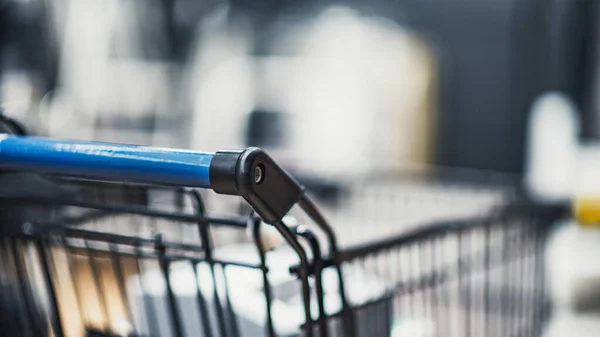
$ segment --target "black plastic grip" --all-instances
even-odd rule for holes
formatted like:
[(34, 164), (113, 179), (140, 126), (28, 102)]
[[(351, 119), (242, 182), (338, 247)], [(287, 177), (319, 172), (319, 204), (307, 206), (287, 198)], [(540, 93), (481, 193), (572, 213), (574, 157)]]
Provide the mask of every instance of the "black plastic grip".
[(215, 154), (210, 166), (210, 181), (212, 189), (219, 194), (239, 195), (243, 197), (265, 222), (272, 224), (281, 220), (300, 199), (303, 193), (303, 188), (269, 157), (265, 152), (258, 148), (249, 148), (243, 151), (220, 151)]

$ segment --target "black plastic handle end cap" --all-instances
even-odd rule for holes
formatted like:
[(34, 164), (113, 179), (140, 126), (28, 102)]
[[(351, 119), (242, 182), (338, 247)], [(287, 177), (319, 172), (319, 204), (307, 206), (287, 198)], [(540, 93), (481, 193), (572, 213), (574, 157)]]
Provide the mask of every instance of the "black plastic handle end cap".
[(282, 219), (303, 194), (303, 188), (269, 157), (265, 152), (258, 148), (249, 148), (243, 151), (218, 151), (213, 159), (210, 168), (210, 176), (211, 186), (214, 191), (221, 194), (240, 195), (247, 201), (265, 222), (272, 224)]
[(241, 157), (242, 151), (218, 151), (213, 158), (210, 165), (209, 177), (212, 189), (217, 193), (222, 194), (235, 195), (239, 195), (237, 188), (236, 174), (239, 158)]

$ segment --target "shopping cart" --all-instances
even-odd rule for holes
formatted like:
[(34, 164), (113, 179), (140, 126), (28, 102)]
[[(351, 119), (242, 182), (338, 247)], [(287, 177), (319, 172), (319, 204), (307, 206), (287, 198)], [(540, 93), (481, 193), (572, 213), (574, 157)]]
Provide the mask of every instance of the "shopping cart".
[[(503, 194), (502, 202), (476, 214), (447, 217), (411, 227), (401, 227), (402, 218), (394, 214), (399, 226), (386, 226), (391, 232), (369, 243), (348, 241), (340, 248), (337, 235), (302, 188), (261, 150), (225, 151), (214, 154), (136, 146), (58, 140), (3, 134), (0, 140), (0, 201), (2, 224), (1, 282), (2, 296), (0, 331), (9, 336), (324, 336), (537, 336), (548, 313), (542, 269), (542, 243), (549, 224), (564, 213), (560, 210), (535, 205), (522, 201), (517, 193)], [(222, 216), (208, 212), (204, 204), (216, 198), (205, 189), (221, 194), (242, 197), (253, 212)], [(236, 233), (251, 232), (252, 241), (220, 246), (213, 242), (218, 233), (235, 237)], [(273, 249), (265, 242), (274, 227), (287, 245)], [(300, 208), (299, 223), (290, 224), (285, 217), (296, 204)], [(401, 196), (397, 208), (401, 215), (412, 199)], [(445, 203), (446, 199), (433, 198), (434, 208)], [(335, 228), (338, 234), (344, 231), (344, 223)]]

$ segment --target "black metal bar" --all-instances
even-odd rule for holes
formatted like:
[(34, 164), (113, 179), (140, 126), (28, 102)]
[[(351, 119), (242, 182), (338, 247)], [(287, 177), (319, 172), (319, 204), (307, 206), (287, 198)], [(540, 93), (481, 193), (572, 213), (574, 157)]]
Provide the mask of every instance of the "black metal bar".
[[(407, 287), (407, 292), (409, 295), (408, 310), (411, 315), (414, 315), (416, 311), (414, 290), (416, 287), (410, 282), (406, 282), (405, 284)], [(413, 276), (414, 270), (413, 251), (415, 246), (408, 246), (407, 248), (408, 252), (407, 273), (408, 280), (415, 279), (414, 274)]]
[[(85, 239), (87, 241), (109, 242), (123, 245), (140, 247), (145, 245), (152, 248), (155, 242), (154, 239), (108, 233), (89, 230), (85, 230), (73, 228), (62, 228), (61, 231), (56, 233), (73, 238)], [(185, 250), (202, 252), (203, 248), (200, 246), (196, 245), (165, 241), (164, 244), (164, 248), (172, 250)]]
[[(36, 314), (37, 309), (33, 307), (35, 302), (32, 296), (31, 289), (31, 281), (28, 276), (27, 269), (24, 259), (24, 253), (20, 245), (21, 243), (16, 239), (9, 239), (16, 273), (18, 281), (17, 284), (18, 292), (24, 304), (25, 313), (27, 317), (25, 331), (34, 331), (33, 335), (38, 335), (40, 336), (44, 333), (43, 328), (39, 325), (40, 321)], [(23, 323), (23, 320), (19, 320), (20, 323)]]
[(236, 315), (233, 309), (229, 294), (229, 289), (225, 266), (221, 266), (222, 273), (224, 282), (224, 287), (225, 303), (227, 307), (227, 311), (230, 329), (230, 336), (235, 337), (239, 337), (239, 330), (237, 324), (237, 320)]
[(272, 311), (272, 292), (270, 282), (268, 276), (268, 270), (266, 264), (266, 254), (264, 248), (262, 244), (260, 232), (261, 224), (261, 219), (257, 217), (253, 217), (250, 221), (254, 222), (252, 229), (253, 229), (253, 239), (256, 246), (259, 254), (260, 262), (262, 273), (263, 281), (263, 285), (265, 293), (266, 306), (267, 320), (267, 329), (266, 329), (268, 337), (275, 337), (275, 333), (273, 324)]
[(335, 263), (334, 267), (335, 267), (338, 278), (340, 298), (341, 300), (345, 335), (349, 337), (355, 337), (355, 328), (354, 317), (346, 296), (345, 290), (344, 279), (341, 268), (342, 259), (340, 259), (338, 246), (336, 236), (332, 228), (331, 228), (314, 203), (304, 192), (298, 202), (298, 204), (306, 213), (325, 233), (328, 239), (330, 252), (332, 258)]
[(64, 331), (61, 320), (55, 281), (54, 281), (50, 265), (51, 264), (50, 257), (46, 251), (42, 240), (36, 240), (36, 246), (42, 268), (44, 279), (49, 295), (49, 300), (50, 310), (49, 315), (52, 328), (55, 337), (64, 337)]
[[(91, 250), (88, 255), (88, 262), (92, 272), (94, 288), (97, 296), (100, 307), (101, 312), (103, 316), (104, 325), (103, 329), (106, 333), (110, 332), (109, 322), (110, 324), (110, 318), (107, 305), (105, 296), (102, 285), (102, 279), (101, 272)], [(89, 250), (89, 243), (85, 240), (85, 245)]]
[(511, 228), (510, 224), (502, 220), (501, 225), (503, 228), (501, 237), (502, 245), (502, 249), (501, 258), (504, 262), (501, 280), (502, 286), (500, 290), (500, 295), (501, 297), (499, 305), (501, 306), (500, 312), (502, 312), (504, 316), (500, 329), (500, 336), (507, 336), (511, 334), (512, 318), (514, 314), (511, 310), (513, 295), (511, 287), (513, 281), (512, 276), (512, 269), (514, 261), (510, 259), (512, 246), (511, 242), (512, 238)]
[[(464, 253), (463, 242), (465, 233), (459, 230), (458, 235), (459, 253), (458, 251), (459, 259), (458, 269), (459, 280), (458, 289), (461, 300), (461, 304), (459, 308), (463, 318), (465, 336), (470, 336), (471, 331), (470, 312), (470, 293), (471, 291), (469, 283), (470, 275), (465, 275), (465, 268), (463, 260)], [(463, 300), (463, 282), (466, 280), (467, 286), (467, 292), (465, 297)], [(472, 252), (468, 252), (469, 255)]]
[[(512, 327), (521, 327), (523, 310), (522, 309), (523, 288), (522, 284), (518, 284), (515, 288), (515, 295), (513, 301), (513, 308), (515, 309), (510, 311), (514, 313), (516, 324), (512, 324)], [(524, 268), (524, 262), (522, 258), (515, 261), (517, 265), (514, 276), (514, 280), (517, 282), (523, 282)], [(522, 249), (523, 241), (523, 237), (519, 236), (514, 239), (518, 240), (518, 250)]]
[(226, 325), (224, 315), (224, 311), (220, 297), (217, 283), (216, 278), (215, 265), (209, 261), (209, 266), (211, 274), (212, 283), (214, 294), (213, 300), (215, 307), (217, 316), (217, 320), (221, 337), (226, 337), (227, 335)]
[(383, 326), (383, 322), (382, 321), (383, 319), (380, 306), (376, 306), (374, 307), (375, 315), (375, 321), (372, 327), (371, 326), (371, 331), (373, 334), (373, 336), (381, 336), (381, 330)]
[(217, 285), (216, 275), (215, 270), (215, 265), (213, 261), (212, 250), (212, 243), (210, 238), (210, 234), (208, 230), (208, 225), (198, 223), (198, 231), (200, 234), (200, 239), (204, 247), (204, 251), (206, 262), (208, 263), (210, 270), (214, 295), (213, 300), (215, 307), (217, 315), (217, 321), (219, 328), (219, 333), (221, 337), (226, 337), (227, 333), (225, 324), (225, 320), (223, 312), (223, 308), (219, 294), (219, 289)]
[[(449, 331), (450, 335), (454, 333), (453, 327), (454, 329), (455, 318), (449, 316), (454, 313), (452, 300), (451, 297), (451, 282), (441, 283), (440, 286), (441, 296), (443, 303), (447, 305), (447, 308), (450, 308), (450, 310), (442, 311), (440, 317), (444, 317), (447, 327), (444, 331)], [(446, 247), (441, 246), (444, 249), (450, 250), (449, 243), (451, 236), (445, 233), (442, 237), (446, 243)], [(439, 280), (444, 277), (443, 272), (440, 272)], [(441, 255), (445, 257), (445, 253)], [(443, 260), (448, 261), (448, 258)], [(444, 327), (441, 328), (444, 329)]]
[(541, 294), (537, 294), (534, 300), (534, 307), (537, 309), (533, 320), (534, 335), (540, 334), (542, 327), (542, 322), (546, 319), (545, 314), (546, 299), (545, 296), (546, 287), (544, 273), (544, 259), (543, 255), (545, 231), (544, 232), (539, 224), (535, 222), (535, 258), (535, 279), (534, 281), (536, 289), (541, 289)]
[(298, 271), (298, 276), (300, 280), (302, 291), (302, 296), (304, 307), (305, 323), (304, 328), (306, 337), (313, 337), (314, 333), (312, 326), (312, 318), (310, 304), (310, 285), (308, 281), (309, 267), (309, 262), (305, 251), (298, 241), (293, 233), (283, 221), (279, 220), (273, 224), (279, 231), (285, 240), (296, 253), (300, 262), (300, 267)]
[(442, 221), (429, 224), (425, 227), (420, 227), (415, 229), (393, 237), (360, 245), (349, 247), (339, 251), (337, 262), (341, 262), (351, 260), (357, 257), (369, 255), (396, 246), (406, 246), (412, 243), (422, 241), (437, 235), (455, 232), (477, 226), (476, 220), (472, 219)]
[[(145, 316), (149, 330), (149, 335), (158, 335), (160, 332), (158, 324), (157, 316), (153, 301), (152, 299), (147, 296), (147, 291), (146, 278), (143, 274), (143, 270), (140, 259), (136, 257), (135, 262), (136, 270), (140, 284), (139, 283), (143, 303), (145, 312)], [(139, 247), (135, 247), (136, 251), (139, 251)]]
[[(404, 282), (403, 277), (403, 271), (402, 260), (401, 249), (396, 248), (397, 264), (396, 274), (394, 276), (394, 285), (397, 287), (402, 286)], [(396, 293), (397, 314), (395, 318), (397, 318), (403, 315), (403, 297)]]
[(121, 262), (119, 259), (120, 255), (118, 246), (112, 243), (108, 245), (111, 252), (111, 261), (112, 267), (116, 277), (117, 285), (119, 289), (119, 293), (123, 302), (127, 315), (129, 321), (132, 326), (134, 331), (137, 331), (136, 324), (134, 318), (133, 312), (131, 308), (127, 294), (126, 288), (125, 279)]
[(198, 304), (201, 322), (204, 336), (209, 337), (213, 337), (213, 332), (211, 327), (211, 323), (209, 318), (208, 311), (207, 303), (201, 288), (200, 287), (201, 282), (200, 275), (198, 270), (199, 264), (195, 262), (192, 262), (192, 266), (194, 273), (196, 284), (196, 297)]
[[(199, 223), (197, 224), (201, 243), (202, 243), (206, 261), (209, 265), (211, 276), (214, 295), (213, 300), (216, 311), (220, 337), (226, 337), (227, 334), (222, 305), (220, 298), (216, 279), (215, 266), (213, 261), (212, 246), (212, 242), (209, 231), (209, 227), (210, 223)], [(200, 195), (196, 193), (193, 195), (197, 208), (197, 212), (204, 212), (204, 205)]]
[(6, 309), (12, 309), (5, 323), (9, 328), (6, 330), (0, 330), (6, 333), (19, 333), (24, 335), (28, 335), (30, 322), (25, 319), (22, 319), (23, 314), (21, 304), (24, 298), (19, 296), (21, 292), (21, 288), (28, 280), (20, 278), (17, 271), (17, 262), (15, 259), (17, 255), (12, 252), (11, 247), (13, 244), (11, 238), (4, 238), (3, 242), (0, 243), (0, 252), (5, 258), (6, 265), (3, 266), (3, 276), (8, 280), (2, 292), (6, 292), (7, 298), (5, 302), (3, 302), (8, 308), (4, 308), (3, 313), (9, 310)]
[(77, 267), (77, 261), (73, 261), (73, 255), (71, 251), (67, 246), (65, 237), (61, 237), (61, 241), (65, 248), (64, 249), (71, 281), (73, 286), (75, 297), (82, 325), (87, 327), (87, 315), (84, 307), (81, 300), (81, 295), (78, 284), (77, 280), (79, 275)]
[[(529, 337), (530, 324), (528, 324), (530, 319), (530, 313), (528, 309), (529, 301), (530, 289), (527, 288), (531, 268), (530, 263), (530, 259), (528, 255), (529, 251), (530, 235), (529, 228), (523, 226), (524, 230), (522, 238), (523, 238), (522, 249), (522, 277), (519, 282), (521, 283), (520, 290), (521, 295), (520, 298), (520, 321), (521, 331), (520, 336)], [(522, 225), (525, 225), (525, 221)]]
[(472, 228), (476, 228), (481, 226), (481, 221), (484, 220), (491, 222), (499, 221), (501, 219), (512, 219), (516, 220), (521, 219), (526, 212), (535, 211), (539, 213), (540, 218), (544, 218), (553, 219), (563, 214), (564, 210), (559, 207), (545, 207), (526, 204), (520, 204), (505, 206), (491, 211), (479, 217), (470, 217), (456, 220), (438, 221), (428, 223), (427, 226), (420, 227), (389, 238), (349, 247), (339, 251), (335, 262), (339, 263), (351, 260), (357, 257), (370, 255), (394, 246), (398, 246), (407, 245), (413, 242), (422, 241), (437, 235), (441, 235), (445, 233), (455, 233), (459, 231), (465, 231)]
[[(245, 228), (247, 223), (247, 217), (229, 217), (207, 216), (200, 216), (191, 214), (169, 213), (157, 210), (152, 210), (142, 206), (136, 205), (97, 204), (88, 203), (74, 200), (68, 200), (21, 197), (12, 197), (8, 199), (0, 196), (0, 200), (4, 203), (10, 203), (21, 204), (24, 202), (31, 204), (53, 205), (60, 206), (69, 206), (94, 209), (106, 211), (107, 215), (124, 214), (147, 216), (159, 219), (164, 219), (177, 221), (183, 223), (195, 224), (200, 223), (204, 224), (221, 225), (240, 228)], [(52, 222), (42, 223), (46, 226), (51, 228), (54, 223), (58, 228), (62, 228), (62, 222)]]
[(109, 213), (105, 211), (97, 210), (90, 210), (82, 214), (74, 215), (64, 216), (57, 220), (49, 221), (39, 221), (32, 225), (32, 228), (28, 235), (33, 236), (43, 234), (49, 234), (55, 230), (59, 231), (62, 230), (68, 226), (73, 226), (82, 224), (101, 219), (109, 216), (123, 213)]
[[(494, 298), (490, 297), (491, 305), (491, 313), (495, 313), (496, 316), (493, 316), (493, 329), (491, 329), (493, 336), (500, 336), (499, 333), (500, 326), (504, 320), (504, 315), (501, 310), (500, 305), (500, 300), (499, 296), (502, 291), (503, 284), (501, 283), (494, 293)], [(502, 241), (501, 237), (502, 227), (499, 227), (492, 231), (491, 236), (492, 251), (493, 253), (491, 259), (494, 260), (494, 259), (498, 260), (502, 253)], [(499, 269), (502, 269), (505, 267), (500, 265)], [(500, 273), (504, 272), (501, 270)], [(501, 275), (499, 278), (502, 279)]]
[(394, 312), (393, 307), (394, 305), (393, 300), (388, 301), (384, 302), (385, 306), (385, 310), (384, 314), (386, 315), (385, 326), (386, 336), (392, 336), (392, 328), (394, 320)]
[(322, 255), (320, 245), (316, 237), (309, 229), (304, 226), (298, 226), (293, 229), (297, 235), (304, 237), (307, 241), (312, 251), (313, 257), (313, 266), (317, 299), (317, 303), (319, 311), (319, 315), (317, 319), (317, 322), (319, 330), (319, 337), (328, 337), (327, 314), (324, 307), (324, 298), (322, 280)]
[[(0, 291), (0, 300), (4, 303), (10, 303), (14, 300), (12, 298), (13, 294), (10, 288), (11, 288), (11, 280), (7, 278), (0, 278), (0, 287), (5, 290)], [(11, 324), (14, 324), (14, 320), (10, 319), (10, 317), (6, 317), (8, 314), (3, 311), (0, 316), (0, 331), (11, 331)], [(0, 267), (3, 270), (8, 268), (6, 254), (0, 254)]]
[[(101, 248), (86, 248), (80, 245), (68, 244), (67, 247), (73, 251), (73, 255), (82, 255), (87, 256), (87, 253), (91, 251), (97, 254), (110, 254), (110, 250)], [(202, 262), (207, 262), (207, 259), (180, 254), (173, 254), (167, 253), (163, 258), (172, 262), (183, 260), (189, 261), (197, 263)], [(236, 266), (254, 269), (261, 269), (260, 265), (249, 264), (241, 262), (217, 259), (213, 259), (213, 263), (217, 265), (228, 266)], [(133, 253), (124, 251), (120, 251), (119, 255), (128, 256), (133, 256), (145, 259), (157, 259), (159, 254), (148, 252), (143, 252)]]
[[(208, 307), (204, 296), (203, 291), (200, 287), (201, 281), (199, 271), (199, 262), (192, 262), (196, 284), (196, 297), (204, 336), (209, 337), (213, 337), (213, 331), (212, 326), (208, 312)], [(201, 194), (198, 190), (191, 190), (190, 192), (191, 199), (194, 204), (195, 215), (203, 218), (206, 210)], [(207, 228), (210, 223), (197, 223), (201, 238), (208, 238), (208, 232), (203, 233), (201, 228), (203, 227)], [(203, 240), (201, 243), (203, 245), (202, 250), (206, 253), (208, 242)], [(214, 291), (216, 295), (217, 290), (215, 287)]]
[[(495, 336), (500, 336), (501, 325), (504, 324), (505, 318), (503, 311), (502, 313), (501, 303), (502, 299), (500, 297), (502, 293), (502, 288), (506, 285), (500, 281), (500, 285), (496, 291), (495, 297), (492, 301), (492, 312), (499, 313), (499, 317), (496, 317), (495, 323), (493, 331)], [(493, 233), (493, 243), (495, 246), (494, 254), (493, 255), (493, 259), (502, 261), (503, 247), (502, 235), (504, 228), (500, 225)], [(503, 275), (505, 272), (505, 265), (501, 264), (497, 271)], [(503, 276), (498, 277), (501, 280)]]
[(442, 237), (434, 237), (433, 240), (431, 250), (431, 259), (430, 264), (434, 273), (436, 276), (433, 282), (432, 297), (432, 320), (436, 326), (440, 326), (443, 330), (443, 324), (441, 324), (441, 318), (444, 317), (444, 313), (440, 313), (442, 307), (442, 303), (440, 301), (439, 291), (441, 287), (437, 282), (437, 273), (443, 269), (438, 262), (438, 252), (439, 248), (443, 246), (443, 242), (444, 242)]
[(146, 245), (150, 246), (154, 243), (152, 239), (147, 239), (135, 236), (130, 236), (94, 231), (95, 230), (80, 229), (68, 227), (64, 227), (59, 230), (51, 234), (78, 239), (82, 239), (87, 241), (110, 242), (122, 245), (135, 246), (139, 246)]
[[(507, 251), (507, 261), (514, 261), (518, 259), (522, 256), (522, 252), (515, 245), (513, 241), (515, 241), (520, 233), (515, 233), (510, 239), (510, 247)], [(340, 250), (339, 254), (342, 258), (342, 261), (351, 261), (351, 260), (360, 258), (364, 255), (357, 255), (355, 250), (358, 246), (350, 247)], [(374, 252), (385, 250), (389, 250), (391, 249), (410, 246), (411, 243), (419, 242), (422, 240), (426, 240), (430, 238), (430, 236), (426, 236), (417, 240), (411, 240), (407, 242), (403, 242), (399, 244), (395, 241), (388, 246), (377, 250)], [(440, 236), (451, 234), (455, 234), (462, 231), (465, 232), (477, 227), (475, 226), (463, 227), (462, 230), (450, 231), (447, 233), (439, 233)], [(481, 249), (473, 252), (472, 256), (485, 256), (485, 249)], [(331, 258), (324, 259), (324, 267), (332, 266), (334, 263)], [(503, 259), (498, 261), (492, 261), (496, 264), (500, 263), (504, 264)], [(374, 254), (376, 253), (370, 251), (364, 256)], [(290, 269), (295, 271), (295, 266)], [(474, 219), (473, 221), (479, 221)], [(423, 229), (427, 231), (427, 228)]]
[(183, 330), (180, 315), (179, 309), (177, 304), (177, 300), (173, 290), (170, 278), (170, 262), (164, 258), (165, 249), (162, 245), (162, 235), (158, 234), (156, 236), (156, 249), (159, 256), (158, 260), (165, 283), (167, 292), (168, 304), (169, 313), (172, 325), (172, 330), (173, 334), (177, 337), (183, 337)]
[(484, 244), (485, 248), (484, 259), (484, 328), (485, 326), (484, 333), (485, 336), (491, 336), (490, 323), (491, 323), (490, 316), (490, 283), (491, 279), (490, 274), (490, 253), (491, 249), (490, 242), (491, 228), (491, 223), (484, 223)]
[(526, 253), (528, 264), (527, 270), (528, 276), (527, 281), (532, 283), (530, 284), (526, 283), (527, 287), (526, 306), (526, 321), (530, 324), (527, 324), (528, 328), (528, 336), (534, 336), (534, 326), (533, 322), (535, 318), (535, 312), (532, 306), (535, 300), (535, 274), (536, 270), (535, 261), (536, 263), (534, 249), (536, 248), (535, 237), (535, 226), (532, 222), (531, 216), (528, 216), (526, 220), (527, 230), (527, 238), (528, 248)]
[[(391, 278), (391, 270), (393, 267), (391, 260), (392, 253), (389, 251), (382, 253), (382, 256), (378, 258), (377, 269), (377, 274), (381, 276), (386, 282), (390, 282)], [(380, 314), (382, 318), (382, 328), (386, 332), (386, 336), (390, 336), (390, 329), (392, 325), (391, 319), (390, 315), (394, 315), (390, 308), (384, 308), (388, 306), (387, 305), (382, 308)]]
[(422, 270), (427, 270), (426, 246), (426, 241), (417, 243), (418, 262), (419, 260), (418, 266), (420, 267), (418, 272), (420, 283), (419, 287), (421, 294), (423, 316), (425, 319), (429, 318), (428, 308), (429, 310), (428, 300), (429, 280), (420, 276), (424, 274)]
[[(507, 335), (515, 335), (516, 328), (519, 324), (518, 319), (517, 305), (518, 297), (518, 276), (519, 260), (515, 258), (515, 260), (511, 262), (509, 270), (509, 284), (508, 282), (509, 290), (509, 298), (510, 300), (508, 304), (509, 324), (507, 324), (508, 330)], [(512, 236), (509, 240), (510, 250), (518, 250), (518, 245), (517, 245), (519, 238), (518, 236)], [(514, 226), (510, 223), (510, 227), (514, 230)]]

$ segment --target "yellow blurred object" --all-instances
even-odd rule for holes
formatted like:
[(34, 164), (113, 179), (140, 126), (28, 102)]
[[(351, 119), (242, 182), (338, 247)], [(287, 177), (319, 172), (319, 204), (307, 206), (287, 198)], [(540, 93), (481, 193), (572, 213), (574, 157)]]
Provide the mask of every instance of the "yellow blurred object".
[(586, 227), (600, 227), (600, 196), (596, 196), (594, 197), (580, 197), (575, 200), (573, 207), (574, 215), (579, 224)]

